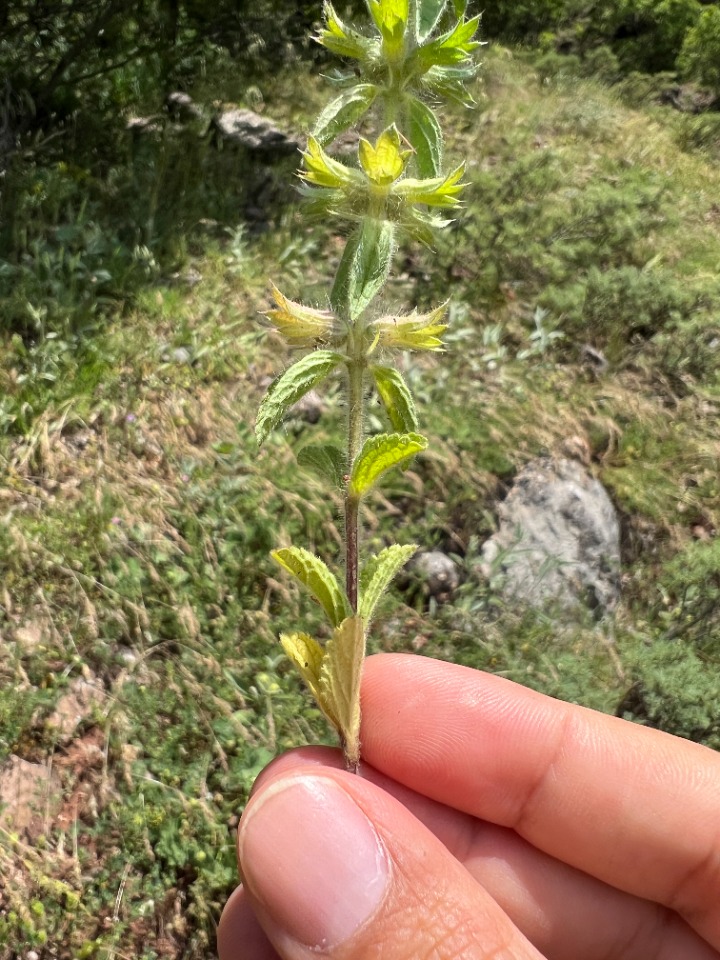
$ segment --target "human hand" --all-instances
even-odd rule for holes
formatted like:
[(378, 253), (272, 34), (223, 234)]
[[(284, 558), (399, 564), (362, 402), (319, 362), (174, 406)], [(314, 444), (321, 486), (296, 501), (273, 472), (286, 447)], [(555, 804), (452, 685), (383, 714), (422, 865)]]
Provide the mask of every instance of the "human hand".
[(410, 655), (380, 655), (367, 659), (363, 683), (362, 776), (347, 774), (338, 751), (307, 747), (279, 758), (261, 774), (239, 829), (238, 848), (244, 885), (233, 893), (217, 931), (220, 960), (309, 960), (319, 955), (337, 960), (458, 960), (720, 960), (720, 756), (707, 748), (535, 693), (508, 681), (459, 666)]

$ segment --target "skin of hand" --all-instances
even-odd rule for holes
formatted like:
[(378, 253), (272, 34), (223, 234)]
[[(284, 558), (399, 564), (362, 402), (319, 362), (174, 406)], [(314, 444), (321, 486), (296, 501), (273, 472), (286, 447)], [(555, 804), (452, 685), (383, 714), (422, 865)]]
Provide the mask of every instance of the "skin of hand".
[(362, 776), (345, 773), (339, 752), (326, 748), (302, 748), (275, 760), (259, 777), (238, 831), (238, 856), (243, 883), (230, 898), (217, 931), (220, 960), (454, 960), (720, 960), (720, 755), (700, 745), (538, 694), (502, 678), (418, 656), (383, 654), (368, 658), (363, 676)]

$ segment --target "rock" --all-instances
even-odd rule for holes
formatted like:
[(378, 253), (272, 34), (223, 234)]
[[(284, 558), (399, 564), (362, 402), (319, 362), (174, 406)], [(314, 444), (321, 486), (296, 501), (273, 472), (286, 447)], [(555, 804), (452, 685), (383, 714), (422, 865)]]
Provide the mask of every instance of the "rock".
[(126, 130), (134, 136), (140, 136), (150, 134), (158, 134), (162, 132), (163, 128), (162, 118), (155, 116), (148, 116), (144, 117), (129, 117), (126, 123)]
[(31, 763), (12, 754), (0, 773), (0, 829), (25, 834), (33, 841), (45, 831), (47, 823), (56, 815), (62, 804), (62, 791), (59, 777), (45, 764)]
[(169, 344), (162, 344), (160, 352), (161, 359), (163, 363), (171, 363), (193, 365), (193, 357), (191, 351), (188, 347), (182, 346), (174, 347)]
[(569, 459), (577, 461), (586, 466), (589, 466), (591, 462), (591, 450), (588, 441), (583, 437), (579, 435), (572, 435), (567, 437), (562, 441), (561, 448), (562, 454)]
[(617, 514), (604, 487), (577, 462), (542, 458), (527, 465), (517, 477), (512, 490), (504, 502), (499, 505), (499, 530), (483, 546), (484, 572), (499, 579), (501, 592), (508, 598), (519, 599), (535, 607), (544, 607), (549, 604), (566, 609), (583, 605), (601, 616), (615, 606), (619, 596), (620, 544)]
[(715, 108), (717, 104), (717, 98), (712, 91), (700, 88), (692, 84), (676, 84), (662, 90), (657, 98), (660, 103), (668, 105), (683, 113), (698, 114), (706, 112)]
[(48, 634), (49, 630), (49, 626), (47, 622), (43, 620), (32, 620), (15, 629), (14, 637), (23, 653), (24, 654), (32, 653), (43, 641)]
[(190, 267), (184, 271), (178, 271), (171, 274), (169, 280), (172, 284), (183, 285), (191, 289), (203, 281), (203, 276), (195, 267)]
[(184, 122), (196, 119), (200, 119), (202, 116), (201, 110), (187, 93), (175, 91), (170, 93), (166, 96), (164, 105), (166, 110), (172, 119)]
[(224, 110), (214, 119), (213, 125), (219, 137), (224, 140), (256, 153), (289, 154), (295, 152), (301, 148), (300, 140), (284, 132), (270, 120), (249, 110), (232, 108)]
[(91, 713), (95, 705), (103, 701), (106, 696), (101, 682), (97, 680), (90, 680), (80, 677), (71, 683), (69, 689), (59, 700), (53, 713), (48, 719), (47, 724), (53, 729), (58, 742), (67, 743), (73, 736), (77, 728)]
[(412, 561), (411, 570), (421, 582), (421, 588), (424, 595), (434, 599), (439, 602), (446, 602), (459, 585), (459, 573), (457, 565), (451, 558), (441, 551), (428, 551), (419, 553)]

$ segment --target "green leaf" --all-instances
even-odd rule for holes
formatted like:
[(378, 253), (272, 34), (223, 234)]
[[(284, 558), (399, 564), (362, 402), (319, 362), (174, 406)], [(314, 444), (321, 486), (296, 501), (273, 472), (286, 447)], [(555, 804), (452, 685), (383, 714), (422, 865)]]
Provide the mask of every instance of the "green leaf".
[(420, 42), (424, 41), (432, 32), (439, 20), (445, 6), (446, 0), (416, 0), (416, 16), (417, 20), (416, 29), (417, 40)]
[(371, 39), (363, 36), (344, 23), (338, 16), (331, 3), (327, 2), (324, 5), (324, 27), (316, 39), (328, 49), (340, 56), (361, 60), (372, 59), (372, 54), (379, 44)]
[(375, 23), (382, 36), (386, 52), (392, 56), (400, 53), (404, 45), (404, 37), (409, 15), (409, 0), (367, 0), (368, 7)]
[(452, 30), (418, 47), (413, 53), (412, 60), (423, 72), (435, 67), (449, 67), (470, 63), (472, 51), (481, 46), (480, 42), (472, 39), (477, 31), (481, 17), (477, 16), (466, 21), (459, 21)]
[(393, 545), (384, 549), (376, 556), (367, 561), (362, 570), (360, 588), (360, 599), (357, 613), (362, 617), (367, 625), (371, 620), (375, 607), (397, 572), (403, 567), (418, 549), (416, 545)]
[(303, 447), (297, 454), (297, 461), (300, 466), (307, 467), (315, 471), (321, 476), (331, 481), (337, 487), (341, 487), (347, 464), (345, 455), (341, 449), (332, 444), (313, 444)]
[(416, 433), (397, 434), (380, 434), (367, 439), (353, 465), (349, 488), (350, 493), (360, 497), (369, 491), (382, 474), (393, 467), (401, 464), (417, 453), (427, 448), (428, 442), (426, 438)]
[(397, 432), (408, 433), (417, 430), (418, 424), (414, 400), (406, 383), (399, 371), (391, 367), (375, 366), (372, 371), (377, 389), (392, 425)]
[(280, 641), (286, 654), (301, 675), (311, 691), (321, 709), (325, 712), (332, 724), (337, 727), (337, 718), (327, 713), (320, 685), (320, 673), (325, 652), (322, 646), (313, 638), (307, 634), (298, 632), (291, 634), (284, 634), (280, 635)]
[(290, 547), (272, 551), (271, 555), (275, 561), (291, 574), (308, 589), (323, 608), (333, 626), (339, 625), (341, 621), (351, 614), (350, 605), (344, 593), (339, 586), (335, 577), (323, 561), (307, 550), (295, 547)]
[(408, 114), (408, 133), (409, 139), (415, 151), (418, 171), (421, 178), (433, 178), (441, 175), (442, 165), (443, 134), (440, 125), (433, 111), (414, 97), (410, 102)]
[(353, 321), (359, 317), (385, 282), (388, 274), (393, 254), (394, 226), (387, 221), (367, 218), (351, 236), (346, 245), (334, 282), (330, 297), (332, 307), (340, 317)]
[(357, 615), (344, 620), (335, 630), (332, 637), (326, 645), (320, 675), (321, 706), (329, 717), (335, 716), (348, 767), (356, 767), (360, 758), (359, 732), (360, 726), (360, 685), (365, 652), (365, 635), (363, 619)]
[(318, 350), (305, 356), (294, 364), (272, 383), (261, 403), (257, 416), (255, 430), (258, 444), (262, 445), (271, 432), (280, 421), (287, 410), (311, 389), (325, 378), (344, 359), (341, 355), (332, 351)]
[(318, 118), (313, 134), (316, 140), (324, 147), (333, 141), (344, 131), (358, 122), (371, 106), (379, 90), (374, 84), (359, 84), (346, 91), (326, 106)]

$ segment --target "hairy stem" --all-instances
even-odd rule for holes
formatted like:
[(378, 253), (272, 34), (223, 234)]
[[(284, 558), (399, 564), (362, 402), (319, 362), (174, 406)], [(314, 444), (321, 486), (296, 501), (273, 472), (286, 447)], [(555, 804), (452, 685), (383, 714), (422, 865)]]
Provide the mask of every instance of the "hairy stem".
[[(365, 360), (362, 356), (353, 356), (348, 363), (348, 461), (351, 468), (362, 444), (363, 428), (363, 403)], [(346, 580), (346, 592), (353, 611), (357, 611), (358, 591), (359, 518), (359, 498), (347, 492), (345, 499)]]

